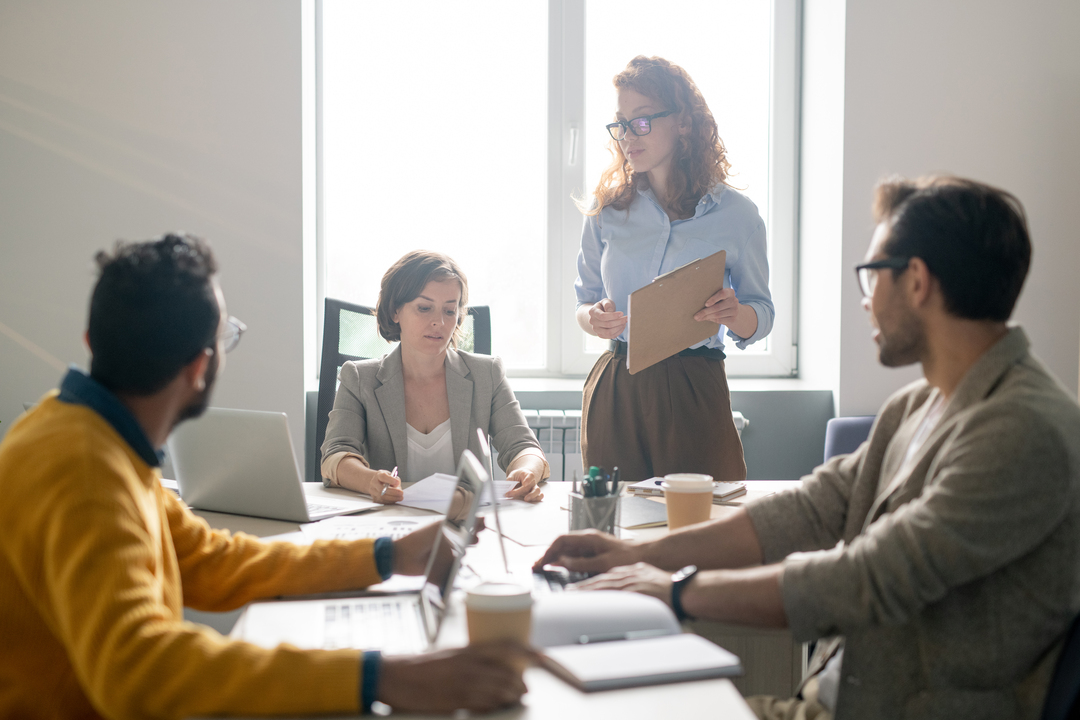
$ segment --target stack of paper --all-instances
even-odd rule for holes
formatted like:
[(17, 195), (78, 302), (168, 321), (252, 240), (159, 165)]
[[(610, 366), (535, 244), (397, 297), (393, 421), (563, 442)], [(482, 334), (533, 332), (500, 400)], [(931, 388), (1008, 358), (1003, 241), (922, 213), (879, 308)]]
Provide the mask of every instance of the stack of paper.
[[(726, 482), (714, 482), (713, 499), (713, 504), (722, 504), (732, 499), (746, 494), (747, 490), (745, 483), (741, 482), (730, 483)], [(631, 494), (641, 497), (663, 497), (664, 492), (661, 486), (663, 478), (655, 477), (645, 481), (630, 485), (628, 489)]]

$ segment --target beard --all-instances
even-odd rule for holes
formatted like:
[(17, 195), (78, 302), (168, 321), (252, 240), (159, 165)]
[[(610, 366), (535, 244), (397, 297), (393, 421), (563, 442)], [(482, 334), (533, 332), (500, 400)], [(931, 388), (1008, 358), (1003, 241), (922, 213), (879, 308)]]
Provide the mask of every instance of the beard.
[(208, 365), (204, 379), (205, 383), (204, 389), (186, 406), (181, 411), (173, 427), (186, 420), (197, 418), (205, 412), (209, 404), (219, 365), (219, 354), (215, 351)]
[(925, 353), (926, 345), (925, 326), (921, 319), (903, 307), (895, 313), (897, 320), (895, 326), (887, 334), (883, 327), (879, 327), (878, 343), (879, 347), (879, 361), (886, 367), (900, 367), (919, 362)]

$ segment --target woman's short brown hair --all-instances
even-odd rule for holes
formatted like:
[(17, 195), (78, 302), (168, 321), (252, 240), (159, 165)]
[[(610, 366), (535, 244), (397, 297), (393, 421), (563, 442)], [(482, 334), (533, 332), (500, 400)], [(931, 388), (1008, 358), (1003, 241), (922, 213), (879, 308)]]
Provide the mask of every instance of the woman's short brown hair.
[(460, 284), (461, 292), (456, 327), (451, 340), (455, 349), (460, 339), (461, 327), (467, 313), (468, 285), (466, 277), (455, 261), (444, 254), (421, 250), (417, 250), (406, 254), (387, 270), (381, 281), (376, 313), (379, 332), (384, 339), (390, 342), (400, 341), (400, 325), (392, 319), (401, 307), (417, 298), (429, 282), (455, 280)]

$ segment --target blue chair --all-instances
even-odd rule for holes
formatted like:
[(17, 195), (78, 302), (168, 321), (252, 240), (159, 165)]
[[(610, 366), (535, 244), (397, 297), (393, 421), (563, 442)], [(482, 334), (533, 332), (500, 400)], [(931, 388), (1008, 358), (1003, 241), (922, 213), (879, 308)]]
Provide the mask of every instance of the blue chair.
[(1080, 691), (1080, 617), (1072, 622), (1066, 638), (1065, 645), (1057, 662), (1044, 705), (1042, 720), (1063, 720), (1080, 717), (1080, 707), (1077, 702)]
[(837, 455), (852, 453), (868, 438), (875, 416), (850, 416), (830, 419), (827, 423), (824, 450), (824, 462)]

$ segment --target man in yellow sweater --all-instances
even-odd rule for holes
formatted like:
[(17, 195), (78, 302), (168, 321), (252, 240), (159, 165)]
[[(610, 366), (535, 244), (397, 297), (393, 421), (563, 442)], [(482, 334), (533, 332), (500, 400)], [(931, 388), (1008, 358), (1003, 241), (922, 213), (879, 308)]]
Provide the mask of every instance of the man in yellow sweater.
[(227, 316), (212, 253), (200, 239), (169, 235), (158, 241), (118, 246), (114, 254), (98, 253), (100, 276), (91, 301), (87, 340), (93, 357), (89, 376), (73, 368), (60, 385), (12, 427), (0, 445), (0, 717), (176, 718), (199, 715), (342, 713), (368, 711), (376, 699), (398, 710), (446, 712), (461, 708), (483, 712), (518, 701), (525, 689), (514, 666), (525, 650), (510, 646), (476, 647), (409, 657), (387, 657), (355, 650), (302, 651), (288, 645), (269, 650), (225, 638), (211, 630), (182, 620), (182, 607), (222, 612), (261, 597), (362, 588), (396, 573), (421, 574), (438, 526), (396, 540), (319, 541), (309, 546), (263, 542), (245, 535), (212, 530), (160, 485), (160, 449), (174, 425), (203, 412), (226, 352), (237, 344), (243, 325)]

